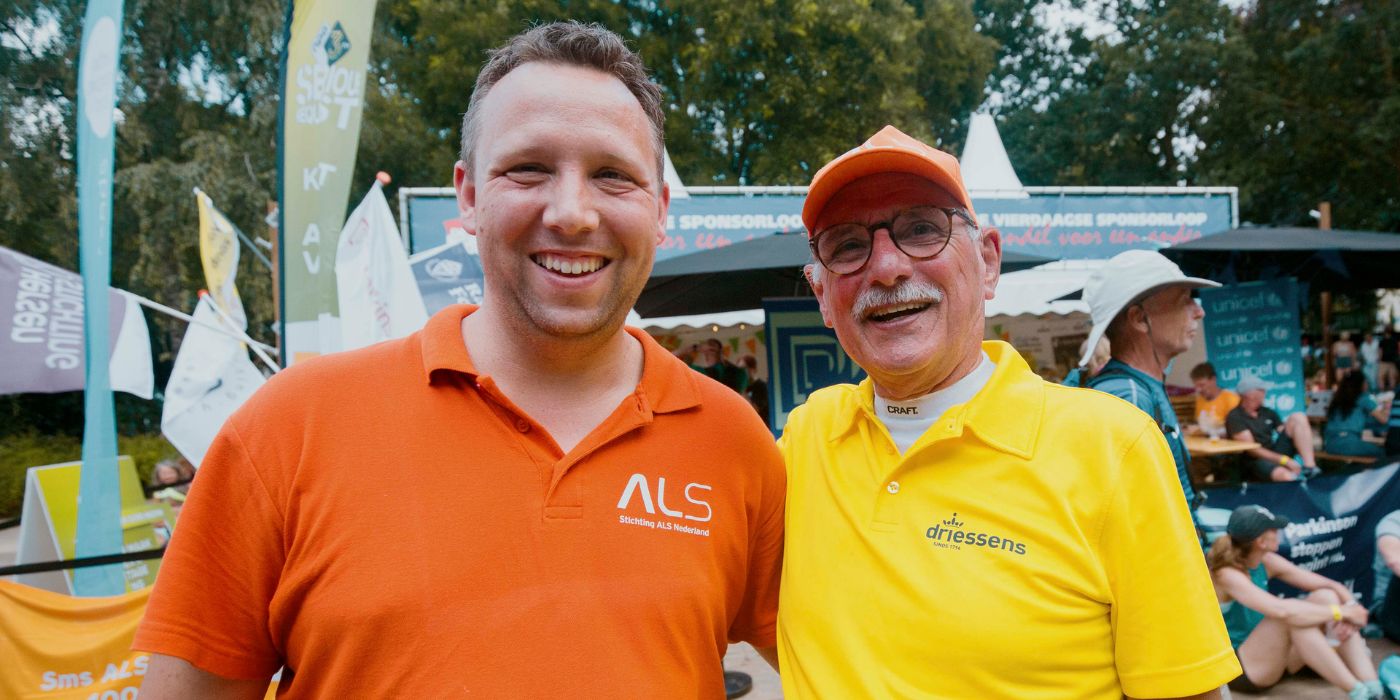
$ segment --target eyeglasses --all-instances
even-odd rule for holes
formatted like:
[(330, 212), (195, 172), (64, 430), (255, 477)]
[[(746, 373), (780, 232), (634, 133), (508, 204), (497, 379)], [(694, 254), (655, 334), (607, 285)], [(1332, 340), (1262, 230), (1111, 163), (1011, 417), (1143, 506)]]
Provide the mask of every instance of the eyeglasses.
[(912, 259), (925, 260), (938, 256), (947, 246), (953, 234), (953, 217), (961, 218), (974, 229), (978, 226), (965, 209), (928, 206), (917, 206), (898, 212), (892, 220), (866, 225), (852, 222), (834, 225), (816, 233), (809, 242), (815, 259), (832, 273), (842, 275), (856, 273), (865, 266), (871, 255), (875, 233), (881, 229), (887, 229), (891, 240), (898, 249)]

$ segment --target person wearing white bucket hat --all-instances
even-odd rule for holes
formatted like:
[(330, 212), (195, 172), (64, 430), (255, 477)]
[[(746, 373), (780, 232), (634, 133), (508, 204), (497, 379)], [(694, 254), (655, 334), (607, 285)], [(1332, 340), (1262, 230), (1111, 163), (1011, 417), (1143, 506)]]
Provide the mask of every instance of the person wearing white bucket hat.
[[(1090, 307), (1092, 328), (1087, 342), (1091, 348), (1103, 336), (1110, 340), (1112, 358), (1086, 386), (1123, 398), (1150, 415), (1162, 431), (1172, 451), (1184, 497), (1193, 510), (1197, 505), (1189, 474), (1189, 457), (1164, 381), (1172, 359), (1190, 349), (1205, 313), (1192, 297), (1193, 289), (1221, 286), (1217, 282), (1186, 276), (1178, 266), (1156, 251), (1131, 250), (1116, 255), (1090, 276), (1082, 296)], [(1091, 358), (1087, 352), (1079, 364), (1087, 364)]]

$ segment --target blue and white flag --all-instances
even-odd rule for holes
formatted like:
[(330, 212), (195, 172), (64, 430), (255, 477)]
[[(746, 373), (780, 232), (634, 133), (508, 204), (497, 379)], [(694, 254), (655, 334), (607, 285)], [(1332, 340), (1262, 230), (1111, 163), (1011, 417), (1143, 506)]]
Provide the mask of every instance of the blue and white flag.
[(478, 256), (469, 250), (464, 241), (455, 241), (414, 255), (408, 260), (429, 316), (450, 305), (462, 303), (480, 304), (483, 298), (484, 286), (484, 275)]
[[(120, 553), (122, 549), (121, 507), (118, 482), (114, 401), (110, 384), (108, 335), (112, 196), (116, 91), (119, 66), (123, 4), (121, 0), (90, 0), (85, 17), (79, 58), (77, 116), (78, 213), (80, 269), (84, 280), (86, 373), (85, 390), (85, 419), (75, 554), (80, 557)], [(121, 564), (76, 569), (74, 576), (75, 594), (82, 596), (120, 595), (126, 588)]]

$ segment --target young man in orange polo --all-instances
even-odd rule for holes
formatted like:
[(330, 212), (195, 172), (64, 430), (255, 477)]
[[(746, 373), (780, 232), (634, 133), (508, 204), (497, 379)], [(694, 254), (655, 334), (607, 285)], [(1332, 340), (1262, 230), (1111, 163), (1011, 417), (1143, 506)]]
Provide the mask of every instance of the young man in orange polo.
[(618, 37), (596, 26), (563, 23), (532, 28), (494, 52), (481, 72), (466, 115), (455, 181), (463, 221), (477, 239), (485, 275), (484, 304), (446, 308), (410, 337), (300, 364), (275, 377), (221, 431), (193, 487), (135, 645), (153, 653), (142, 698), (260, 697), (279, 666), (282, 697), (696, 697), (723, 698), (721, 659), (729, 641), (749, 641), (772, 659), (785, 478), (770, 435), (741, 397), (692, 371), (624, 319), (648, 276), (666, 216), (669, 193), (662, 179), (661, 93)]

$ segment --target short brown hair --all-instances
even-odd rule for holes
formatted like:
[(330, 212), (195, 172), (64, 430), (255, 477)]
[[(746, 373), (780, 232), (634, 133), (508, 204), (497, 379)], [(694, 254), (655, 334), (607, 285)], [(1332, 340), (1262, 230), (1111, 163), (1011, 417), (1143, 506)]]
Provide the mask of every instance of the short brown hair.
[(664, 168), (664, 116), (661, 88), (650, 79), (639, 55), (627, 47), (622, 37), (599, 25), (568, 21), (539, 25), (513, 37), (500, 47), (491, 51), (488, 59), (479, 72), (462, 125), (460, 159), (470, 168), (474, 166), (474, 152), (477, 138), (480, 105), (493, 86), (518, 66), (533, 62), (552, 63), (596, 69), (617, 78), (636, 98), (650, 122), (657, 160), (658, 190)]
[(1190, 377), (1192, 380), (1217, 379), (1216, 371), (1210, 362), (1204, 362), (1195, 366), (1190, 372)]

